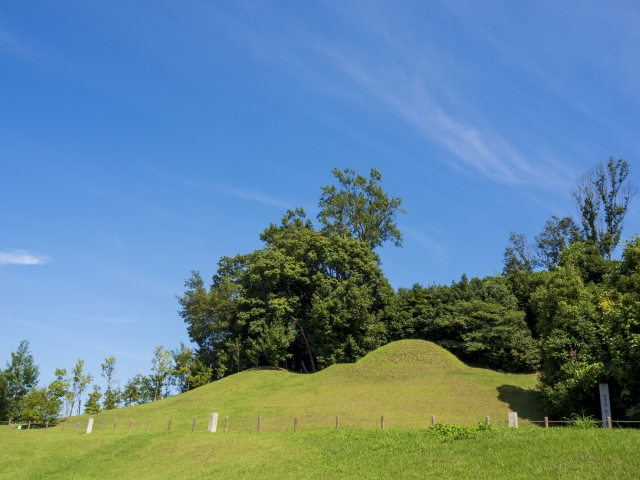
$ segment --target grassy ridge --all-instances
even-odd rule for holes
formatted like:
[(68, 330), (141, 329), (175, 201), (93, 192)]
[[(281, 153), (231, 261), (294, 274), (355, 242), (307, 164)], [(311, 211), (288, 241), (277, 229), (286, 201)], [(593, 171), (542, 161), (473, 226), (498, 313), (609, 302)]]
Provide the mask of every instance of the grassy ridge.
[(118, 433), (109, 435), (62, 434), (58, 431), (21, 431), (0, 429), (0, 478), (218, 478), (313, 479), (336, 478), (353, 479), (422, 478), (547, 478), (598, 479), (602, 478), (631, 479), (640, 476), (640, 432), (632, 430), (525, 429), (513, 430), (502, 428), (471, 439), (445, 442), (423, 430), (361, 430), (260, 433), (218, 433), (214, 434), (182, 432), (139, 434)]
[[(535, 375), (507, 374), (485, 369), (466, 366), (450, 353), (432, 343), (418, 340), (406, 340), (387, 345), (371, 353), (356, 363), (335, 365), (312, 375), (294, 373), (276, 369), (255, 369), (242, 372), (184, 394), (147, 404), (109, 411), (94, 416), (97, 426), (103, 421), (110, 429), (116, 417), (122, 429), (133, 418), (136, 430), (145, 429), (147, 417), (152, 419), (152, 430), (165, 429), (169, 418), (173, 418), (173, 429), (190, 430), (193, 416), (199, 417), (198, 430), (206, 429), (205, 421), (210, 412), (218, 412), (221, 419), (229, 415), (231, 431), (255, 431), (257, 416), (263, 416), (263, 429), (270, 431), (292, 429), (293, 416), (298, 416), (301, 429), (333, 427), (336, 415), (340, 415), (341, 427), (373, 428), (380, 424), (380, 415), (385, 415), (387, 427), (425, 428), (433, 414), (439, 421), (471, 423), (487, 415), (494, 420), (505, 421), (509, 410), (517, 411), (521, 419), (542, 420), (543, 414), (536, 402)], [(87, 415), (70, 420), (85, 425)]]

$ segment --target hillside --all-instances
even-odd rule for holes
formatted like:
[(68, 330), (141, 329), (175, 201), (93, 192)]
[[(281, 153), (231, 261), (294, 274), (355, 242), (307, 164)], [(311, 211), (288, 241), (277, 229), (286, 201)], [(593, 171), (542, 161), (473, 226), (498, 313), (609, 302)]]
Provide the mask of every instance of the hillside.
[[(156, 402), (106, 412), (94, 416), (97, 426), (102, 422), (111, 429), (114, 419), (118, 419), (119, 429), (128, 428), (129, 420), (134, 419), (134, 430), (139, 431), (146, 429), (147, 418), (151, 418), (152, 430), (166, 429), (169, 418), (173, 418), (172, 429), (190, 430), (194, 415), (199, 418), (197, 430), (204, 430), (209, 412), (219, 412), (221, 429), (228, 415), (230, 431), (250, 431), (256, 429), (257, 416), (262, 416), (262, 429), (266, 431), (292, 429), (293, 416), (298, 416), (300, 429), (334, 426), (336, 415), (340, 415), (340, 427), (376, 428), (380, 423), (380, 416), (384, 415), (387, 428), (427, 427), (433, 414), (438, 421), (470, 423), (488, 415), (494, 421), (505, 421), (509, 410), (517, 411), (522, 420), (540, 420), (544, 415), (537, 405), (533, 389), (536, 382), (535, 374), (507, 374), (485, 369), (466, 366), (450, 353), (433, 343), (416, 340), (406, 340), (389, 344), (369, 354), (356, 363), (335, 365), (315, 374), (299, 374), (276, 369), (258, 368), (239, 373), (186, 393)], [(87, 421), (84, 415), (70, 419), (72, 423)]]

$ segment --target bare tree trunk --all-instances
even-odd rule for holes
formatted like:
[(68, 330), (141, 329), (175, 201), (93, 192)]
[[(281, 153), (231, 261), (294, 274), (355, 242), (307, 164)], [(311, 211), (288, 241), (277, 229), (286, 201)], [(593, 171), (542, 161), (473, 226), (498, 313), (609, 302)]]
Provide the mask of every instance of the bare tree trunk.
[(296, 323), (300, 329), (302, 335), (309, 353), (309, 356), (313, 373), (317, 372), (316, 371), (312, 353), (308, 340), (300, 324), (296, 318), (291, 315), (290, 316)]

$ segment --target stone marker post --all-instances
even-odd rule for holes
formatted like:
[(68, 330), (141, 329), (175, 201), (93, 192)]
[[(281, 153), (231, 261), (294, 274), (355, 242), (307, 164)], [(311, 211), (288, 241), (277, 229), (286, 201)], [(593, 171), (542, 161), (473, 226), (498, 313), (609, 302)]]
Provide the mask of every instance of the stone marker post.
[(215, 433), (217, 430), (218, 417), (218, 413), (211, 413), (210, 415), (207, 432), (211, 433)]
[(485, 424), (488, 425), (490, 424), (490, 418), (491, 417), (487, 416), (485, 418)]
[(93, 423), (94, 425), (94, 419), (89, 417), (86, 429), (86, 434), (88, 434), (92, 433)]
[(603, 428), (608, 428), (607, 421), (607, 417), (611, 417), (611, 411), (610, 398), (609, 391), (607, 383), (600, 383), (599, 386), (601, 408), (602, 424)]
[(512, 428), (518, 428), (518, 417), (517, 412), (510, 412), (508, 413), (509, 427)]

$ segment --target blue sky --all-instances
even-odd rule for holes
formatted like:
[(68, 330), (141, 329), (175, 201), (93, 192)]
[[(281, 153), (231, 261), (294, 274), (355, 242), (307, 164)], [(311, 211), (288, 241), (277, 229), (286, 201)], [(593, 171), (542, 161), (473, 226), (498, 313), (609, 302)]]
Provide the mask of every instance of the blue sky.
[[(55, 366), (70, 369), (79, 357), (97, 377), (104, 357), (116, 355), (120, 379), (147, 372), (155, 345), (173, 348), (188, 338), (175, 301), (192, 269), (210, 279), (219, 257), (260, 249), (258, 234), (290, 208), (301, 206), (315, 219), (320, 186), (332, 183), (331, 169), (350, 167), (363, 173), (378, 167), (387, 191), (401, 197), (408, 213), (398, 220), (405, 237), (403, 249), (387, 245), (380, 251), (385, 273), (395, 287), (448, 282), (463, 275), (484, 276), (502, 268), (502, 254), (511, 230), (535, 236), (549, 217), (575, 213), (569, 191), (578, 175), (611, 155), (631, 162), (635, 184), (640, 184), (638, 121), (640, 108), (640, 6), (635, 2), (517, 2), (499, 1), (385, 2), (162, 2), (147, 2), (2, 2), (0, 17), (0, 362), (27, 337), (46, 382), (51, 379)], [(628, 214), (625, 235), (640, 231), (638, 198)]]

